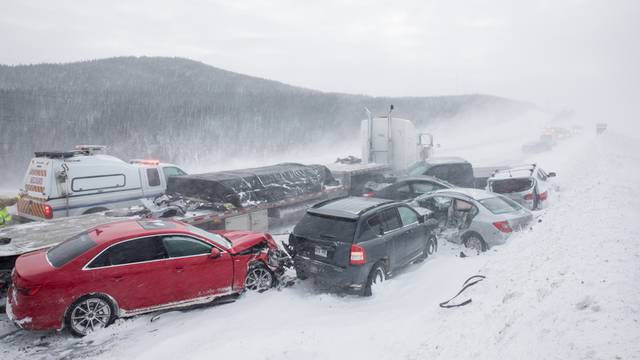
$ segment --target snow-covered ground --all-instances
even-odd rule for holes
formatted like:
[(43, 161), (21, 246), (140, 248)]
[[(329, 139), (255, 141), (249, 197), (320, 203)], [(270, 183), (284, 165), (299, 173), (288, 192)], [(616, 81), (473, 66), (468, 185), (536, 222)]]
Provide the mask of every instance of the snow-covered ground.
[[(561, 143), (554, 150), (531, 159), (523, 159), (516, 150), (496, 151), (496, 142), (456, 148), (457, 155), (493, 160), (534, 160), (550, 171), (556, 171), (559, 190), (551, 195), (552, 203), (531, 230), (514, 237), (507, 243), (479, 256), (459, 258), (460, 247), (443, 243), (437, 255), (398, 274), (370, 298), (318, 293), (306, 282), (278, 291), (245, 295), (234, 303), (191, 310), (165, 313), (153, 321), (155, 314), (118, 322), (109, 328), (80, 339), (73, 339), (69, 334), (16, 332), (3, 315), (0, 320), (0, 353), (2, 359), (72, 358), (137, 359), (236, 358), (243, 359), (428, 359), (631, 359), (640, 357), (640, 229), (637, 219), (640, 214), (640, 142), (612, 129), (601, 136), (587, 134)], [(474, 299), (468, 306), (444, 310), (437, 305), (454, 295), (465, 279), (474, 274), (486, 275), (486, 279), (468, 290), (461, 297)]]

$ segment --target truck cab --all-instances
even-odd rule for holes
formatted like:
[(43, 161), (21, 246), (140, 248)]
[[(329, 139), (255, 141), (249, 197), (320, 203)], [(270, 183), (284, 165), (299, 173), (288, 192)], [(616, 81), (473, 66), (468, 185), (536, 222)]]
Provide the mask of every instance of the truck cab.
[(17, 205), (18, 215), (31, 220), (39, 220), (93, 213), (140, 204), (140, 199), (154, 197), (163, 193), (166, 189), (167, 179), (171, 176), (187, 174), (176, 165), (162, 163), (156, 160), (133, 160), (128, 163), (118, 158), (102, 153), (106, 147), (82, 145), (70, 151), (35, 152), (35, 156), (30, 162), (24, 180), (24, 184), (20, 192), (21, 197)]

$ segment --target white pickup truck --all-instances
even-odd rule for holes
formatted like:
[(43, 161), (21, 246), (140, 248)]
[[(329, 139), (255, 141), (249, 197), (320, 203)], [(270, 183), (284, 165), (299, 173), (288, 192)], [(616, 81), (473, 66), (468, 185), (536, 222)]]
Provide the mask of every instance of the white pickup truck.
[(167, 179), (172, 176), (187, 174), (176, 165), (161, 163), (156, 160), (133, 160), (128, 163), (118, 158), (99, 153), (104, 150), (103, 146), (80, 145), (71, 151), (36, 152), (30, 163), (24, 179), (24, 186), (20, 192), (20, 199), (17, 205), (18, 215), (31, 220), (39, 220), (93, 213), (140, 204), (140, 199), (157, 197), (166, 190)]

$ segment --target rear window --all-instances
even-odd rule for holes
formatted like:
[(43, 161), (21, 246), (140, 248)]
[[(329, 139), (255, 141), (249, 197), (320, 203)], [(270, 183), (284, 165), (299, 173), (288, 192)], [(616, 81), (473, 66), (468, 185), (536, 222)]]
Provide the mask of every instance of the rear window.
[(491, 181), (490, 186), (492, 191), (501, 194), (521, 192), (527, 191), (533, 187), (533, 180), (529, 178), (509, 178), (511, 179), (495, 180)]
[(492, 197), (494, 198), (489, 198), (478, 201), (490, 211), (494, 214), (502, 214), (515, 212), (521, 209), (520, 208), (519, 205), (514, 202), (506, 200), (500, 197)]
[(71, 238), (48, 250), (47, 257), (50, 263), (57, 268), (63, 266), (88, 250), (97, 245), (87, 233), (82, 233)]
[(425, 174), (429, 166), (426, 163), (422, 162), (417, 162), (409, 167), (407, 170), (407, 175), (412, 176), (416, 176)]
[(315, 214), (307, 213), (294, 228), (294, 235), (302, 237), (310, 237), (349, 243), (353, 242), (357, 222), (355, 219), (351, 219)]

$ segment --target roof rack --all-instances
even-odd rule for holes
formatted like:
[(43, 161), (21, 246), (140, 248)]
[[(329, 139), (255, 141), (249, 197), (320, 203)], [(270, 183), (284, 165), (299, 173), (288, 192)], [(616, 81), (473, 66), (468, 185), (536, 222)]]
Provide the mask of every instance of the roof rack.
[(360, 210), (357, 215), (361, 215), (366, 212), (373, 209), (383, 205), (386, 205), (394, 202), (393, 200), (389, 200), (387, 201), (381, 202), (368, 207)]
[(328, 204), (332, 202), (350, 197), (349, 195), (343, 195), (345, 196), (341, 196), (325, 200), (318, 202), (311, 206), (311, 208), (318, 208)]

